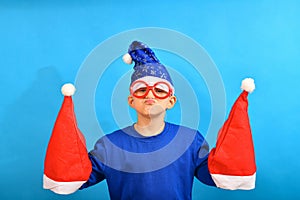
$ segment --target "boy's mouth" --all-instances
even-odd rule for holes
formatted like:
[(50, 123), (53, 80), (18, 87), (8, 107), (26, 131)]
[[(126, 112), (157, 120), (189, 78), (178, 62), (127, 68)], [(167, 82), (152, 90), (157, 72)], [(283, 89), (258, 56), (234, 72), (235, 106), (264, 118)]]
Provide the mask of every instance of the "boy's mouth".
[(155, 104), (155, 100), (151, 99), (147, 99), (143, 102), (146, 103), (144, 104), (151, 105)]

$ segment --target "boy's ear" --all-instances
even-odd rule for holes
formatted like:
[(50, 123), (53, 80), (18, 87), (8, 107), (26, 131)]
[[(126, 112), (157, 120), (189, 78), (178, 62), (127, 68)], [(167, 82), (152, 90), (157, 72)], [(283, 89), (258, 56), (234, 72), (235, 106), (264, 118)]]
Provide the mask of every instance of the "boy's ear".
[(173, 108), (175, 104), (177, 101), (177, 100), (176, 96), (171, 96), (169, 100), (169, 102), (167, 108), (168, 109), (169, 109)]
[(133, 107), (133, 103), (134, 99), (130, 94), (128, 97), (128, 105), (131, 107)]

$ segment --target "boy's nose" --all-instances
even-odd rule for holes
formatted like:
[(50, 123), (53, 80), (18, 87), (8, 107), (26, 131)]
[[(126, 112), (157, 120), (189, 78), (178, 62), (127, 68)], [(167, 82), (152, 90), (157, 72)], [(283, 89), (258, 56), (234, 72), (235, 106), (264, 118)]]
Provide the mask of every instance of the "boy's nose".
[(154, 93), (153, 95), (153, 90), (151, 88), (146, 96), (146, 98), (155, 98)]

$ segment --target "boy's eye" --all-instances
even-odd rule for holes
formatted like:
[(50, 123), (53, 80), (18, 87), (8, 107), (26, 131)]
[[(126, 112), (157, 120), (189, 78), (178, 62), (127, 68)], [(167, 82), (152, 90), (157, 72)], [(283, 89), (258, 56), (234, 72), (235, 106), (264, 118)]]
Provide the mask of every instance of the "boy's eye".
[(155, 92), (158, 93), (168, 93), (164, 90), (159, 88), (155, 88)]
[(144, 88), (140, 88), (135, 91), (137, 94), (137, 92), (142, 93), (146, 92), (147, 88), (146, 87)]

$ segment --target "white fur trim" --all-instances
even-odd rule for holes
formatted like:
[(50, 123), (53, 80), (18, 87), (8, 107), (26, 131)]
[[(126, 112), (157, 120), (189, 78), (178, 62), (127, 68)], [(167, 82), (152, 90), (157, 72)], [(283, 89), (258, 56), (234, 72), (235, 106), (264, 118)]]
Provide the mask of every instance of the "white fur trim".
[(129, 53), (126, 53), (122, 58), (125, 63), (128, 64), (132, 64), (132, 58)]
[(74, 94), (76, 90), (75, 86), (74, 85), (70, 83), (67, 83), (63, 85), (61, 89), (62, 94), (65, 96), (70, 96), (74, 95)]
[(82, 181), (64, 182), (58, 182), (53, 180), (49, 178), (44, 174), (43, 179), (43, 188), (45, 189), (49, 189), (54, 192), (58, 194), (69, 194), (73, 193), (79, 189), (86, 181)]
[(227, 175), (215, 174), (211, 174), (212, 177), (217, 187), (224, 189), (235, 190), (239, 189), (244, 190), (250, 190), (255, 188), (256, 173), (252, 174), (254, 175), (246, 176), (237, 176)]
[(251, 93), (253, 92), (255, 88), (255, 84), (253, 79), (251, 78), (246, 78), (242, 81), (241, 88), (241, 89), (246, 91), (250, 93)]
[(156, 82), (160, 82), (160, 81), (168, 83), (172, 89), (173, 93), (174, 96), (175, 92), (175, 88), (173, 86), (168, 80), (153, 76), (147, 76), (140, 78), (135, 81), (141, 80), (147, 83), (148, 85), (153, 86)]

